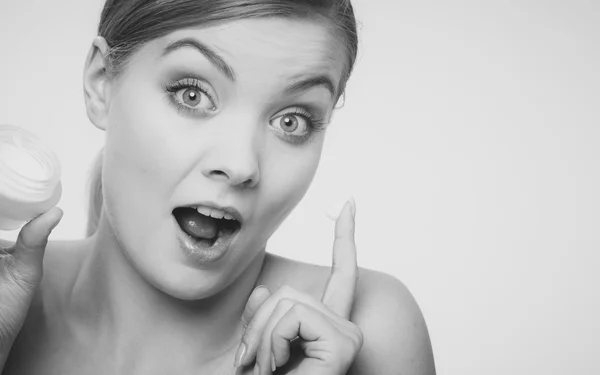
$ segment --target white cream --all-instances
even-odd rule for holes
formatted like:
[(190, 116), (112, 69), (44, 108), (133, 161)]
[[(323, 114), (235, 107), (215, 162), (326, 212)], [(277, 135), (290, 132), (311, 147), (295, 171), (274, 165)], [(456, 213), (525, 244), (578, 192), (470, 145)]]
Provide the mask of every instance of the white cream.
[(19, 127), (7, 125), (0, 125), (0, 230), (11, 230), (16, 229), (32, 218), (46, 211), (57, 204), (62, 194), (62, 187), (60, 181), (60, 164), (58, 158), (39, 138)]

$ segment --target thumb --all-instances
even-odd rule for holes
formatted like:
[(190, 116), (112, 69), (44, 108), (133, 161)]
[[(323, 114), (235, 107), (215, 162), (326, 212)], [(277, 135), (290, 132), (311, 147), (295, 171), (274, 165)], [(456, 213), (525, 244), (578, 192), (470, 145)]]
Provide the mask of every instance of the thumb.
[(59, 207), (55, 207), (36, 217), (26, 224), (21, 230), (18, 236), (14, 249), (13, 255), (16, 261), (18, 269), (22, 266), (29, 267), (41, 268), (43, 257), (49, 236), (51, 232), (60, 221), (63, 215), (63, 211)]
[(249, 298), (245, 306), (245, 308), (241, 318), (242, 320), (244, 331), (248, 325), (252, 320), (256, 312), (265, 301), (269, 298), (271, 294), (268, 288), (264, 285), (260, 285), (254, 289)]
[(235, 357), (234, 367), (238, 367), (245, 355), (247, 350), (246, 346), (243, 341), (243, 336), (245, 333), (248, 326), (256, 313), (264, 302), (268, 300), (271, 295), (270, 290), (265, 285), (260, 285), (255, 288), (248, 299), (243, 312), (241, 319), (243, 326), (242, 341), (237, 350)]

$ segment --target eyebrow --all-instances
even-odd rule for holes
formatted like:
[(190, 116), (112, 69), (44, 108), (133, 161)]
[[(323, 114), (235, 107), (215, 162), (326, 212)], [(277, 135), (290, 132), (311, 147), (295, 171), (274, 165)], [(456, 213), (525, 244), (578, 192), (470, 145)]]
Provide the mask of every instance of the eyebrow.
[(235, 74), (233, 70), (218, 53), (195, 39), (189, 38), (184, 38), (168, 45), (165, 49), (162, 54), (163, 57), (178, 49), (186, 47), (191, 47), (195, 49), (205, 56), (215, 67), (231, 80), (235, 82)]
[[(205, 56), (215, 67), (231, 80), (235, 82), (236, 76), (234, 71), (231, 67), (219, 54), (207, 46), (195, 39), (191, 38), (183, 38), (185, 39), (178, 40), (168, 45), (164, 50), (162, 54), (163, 57), (178, 49), (186, 47), (190, 47), (195, 49)], [(331, 96), (335, 96), (336, 89), (332, 79), (326, 75), (319, 75), (321, 76), (310, 77), (294, 83), (284, 90), (284, 95), (289, 95), (304, 91), (314, 87), (322, 86), (330, 92)]]
[(321, 86), (327, 89), (334, 98), (336, 90), (332, 79), (329, 76), (323, 75), (320, 76), (312, 77), (305, 79), (299, 81), (291, 85), (285, 89), (284, 94), (289, 95), (303, 91), (305, 91), (311, 88)]

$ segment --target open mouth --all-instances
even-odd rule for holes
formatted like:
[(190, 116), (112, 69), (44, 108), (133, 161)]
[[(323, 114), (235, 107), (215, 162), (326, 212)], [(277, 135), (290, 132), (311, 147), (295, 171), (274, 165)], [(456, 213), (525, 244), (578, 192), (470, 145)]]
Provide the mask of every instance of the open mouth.
[(194, 207), (178, 207), (173, 210), (173, 214), (182, 231), (196, 241), (197, 244), (208, 248), (212, 247), (217, 243), (230, 238), (240, 230), (241, 226), (241, 222), (230, 213), (214, 208), (203, 206), (196, 206)]

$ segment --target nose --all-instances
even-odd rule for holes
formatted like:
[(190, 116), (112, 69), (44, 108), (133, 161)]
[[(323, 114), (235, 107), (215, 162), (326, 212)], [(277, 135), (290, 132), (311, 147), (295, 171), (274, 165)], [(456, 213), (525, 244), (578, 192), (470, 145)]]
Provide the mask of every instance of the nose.
[(253, 187), (257, 185), (260, 179), (259, 156), (259, 152), (260, 146), (254, 136), (248, 132), (235, 134), (230, 133), (218, 139), (213, 139), (210, 146), (210, 152), (205, 153), (201, 168), (202, 174), (206, 177), (213, 180), (225, 182), (231, 186), (242, 187)]

